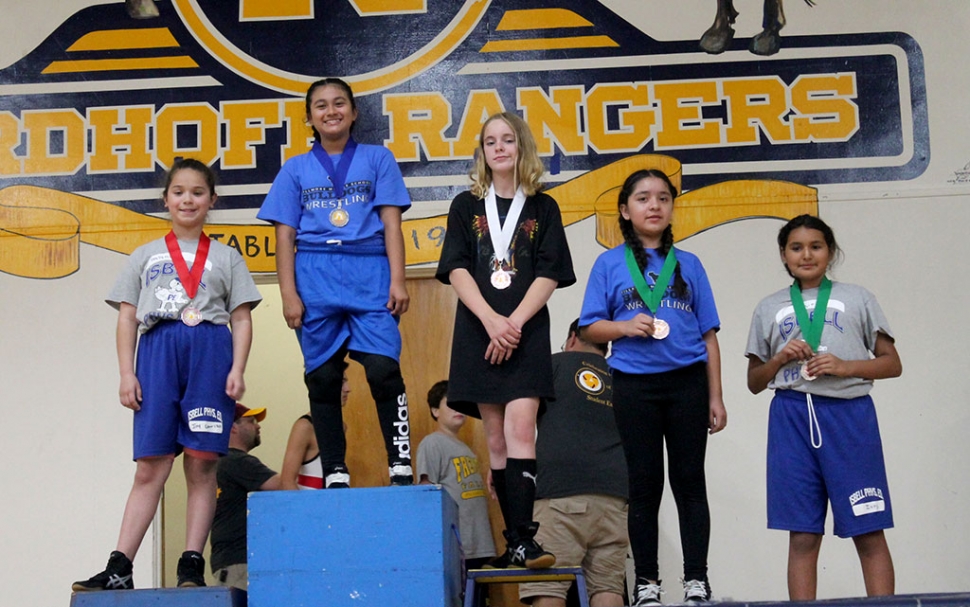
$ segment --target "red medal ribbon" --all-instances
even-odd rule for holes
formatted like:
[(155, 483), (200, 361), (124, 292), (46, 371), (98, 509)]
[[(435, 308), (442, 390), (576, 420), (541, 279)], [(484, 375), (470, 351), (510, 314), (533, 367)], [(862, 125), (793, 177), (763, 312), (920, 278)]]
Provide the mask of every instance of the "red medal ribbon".
[(210, 246), (210, 238), (205, 234), (201, 232), (195, 257), (191, 271), (189, 269), (178, 245), (178, 241), (174, 231), (170, 231), (165, 238), (166, 244), (179, 278), (187, 295), (190, 299), (194, 298), (198, 290), (204, 270)]

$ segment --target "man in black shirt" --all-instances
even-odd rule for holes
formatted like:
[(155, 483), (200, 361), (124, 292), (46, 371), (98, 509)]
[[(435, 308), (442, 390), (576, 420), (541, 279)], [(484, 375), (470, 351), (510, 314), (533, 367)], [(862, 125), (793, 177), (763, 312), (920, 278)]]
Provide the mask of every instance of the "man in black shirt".
[(259, 423), (266, 417), (266, 408), (250, 409), (237, 402), (234, 420), (230, 435), (229, 453), (219, 460), (217, 475), (218, 487), (216, 509), (212, 525), (210, 561), (214, 577), (219, 584), (248, 590), (247, 562), (246, 519), (248, 493), (252, 491), (278, 490), (282, 488), (280, 475), (267, 467), (257, 458), (248, 453), (261, 443)]

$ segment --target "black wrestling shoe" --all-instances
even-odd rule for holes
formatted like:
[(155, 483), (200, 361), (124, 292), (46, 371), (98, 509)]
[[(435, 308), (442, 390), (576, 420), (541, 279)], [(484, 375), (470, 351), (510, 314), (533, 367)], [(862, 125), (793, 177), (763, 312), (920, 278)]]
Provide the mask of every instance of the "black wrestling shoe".
[(128, 590), (133, 589), (133, 563), (126, 555), (119, 551), (113, 551), (110, 555), (105, 570), (86, 580), (74, 582), (72, 586), (73, 591), (78, 592), (108, 590)]
[(200, 553), (193, 551), (184, 551), (177, 564), (177, 585), (179, 588), (194, 587), (206, 587), (204, 575), (205, 560)]
[(485, 569), (506, 569), (514, 566), (512, 560), (512, 548), (518, 541), (518, 535), (507, 529), (502, 532), (506, 540), (506, 546), (505, 551), (487, 562), (483, 567)]
[(539, 526), (538, 522), (532, 522), (518, 527), (517, 541), (509, 546), (512, 565), (524, 567), (531, 569), (543, 569), (551, 567), (556, 564), (556, 557), (551, 553), (543, 549), (534, 538)]

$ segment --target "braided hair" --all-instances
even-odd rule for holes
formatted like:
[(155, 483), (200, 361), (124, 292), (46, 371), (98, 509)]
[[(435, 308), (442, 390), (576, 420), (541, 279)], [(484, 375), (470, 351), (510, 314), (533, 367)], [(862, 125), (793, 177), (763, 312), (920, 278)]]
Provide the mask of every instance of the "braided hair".
[[(642, 169), (633, 173), (625, 180), (618, 197), (618, 209), (626, 206), (637, 185), (641, 180), (651, 177), (662, 180), (668, 187), (672, 200), (676, 199), (677, 191), (668, 176), (662, 171), (655, 169)], [(618, 219), (620, 230), (628, 247), (632, 250), (639, 270), (642, 275), (645, 271), (648, 263), (648, 254), (639, 238), (631, 221), (620, 215)], [(672, 290), (673, 296), (678, 299), (686, 299), (688, 295), (687, 283), (682, 276), (679, 260), (675, 266)], [(661, 236), (661, 246), (657, 252), (664, 259), (673, 246), (674, 240), (672, 226), (668, 224)]]

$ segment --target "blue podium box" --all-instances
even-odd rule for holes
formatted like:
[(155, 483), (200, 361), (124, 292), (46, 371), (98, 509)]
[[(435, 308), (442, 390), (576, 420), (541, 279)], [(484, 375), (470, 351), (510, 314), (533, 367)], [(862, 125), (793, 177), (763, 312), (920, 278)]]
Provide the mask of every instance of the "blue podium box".
[(366, 605), (404, 607), (456, 607), (460, 605), (461, 573), (457, 506), (444, 490), (431, 485), (308, 491), (253, 492), (248, 499), (248, 566), (250, 607), (362, 607)]
[(196, 588), (147, 589), (73, 593), (70, 602), (71, 607), (198, 607), (247, 607), (246, 592), (237, 589), (222, 587)]

